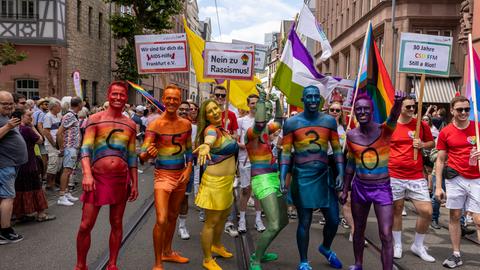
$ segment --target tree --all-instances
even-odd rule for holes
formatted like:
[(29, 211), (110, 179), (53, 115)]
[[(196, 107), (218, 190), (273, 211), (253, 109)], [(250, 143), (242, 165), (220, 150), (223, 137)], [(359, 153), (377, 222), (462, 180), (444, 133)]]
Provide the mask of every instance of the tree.
[(0, 45), (0, 65), (3, 66), (15, 64), (20, 61), (26, 60), (27, 56), (24, 52), (17, 52), (14, 45), (10, 43), (6, 42), (1, 44)]
[(124, 40), (125, 44), (120, 46), (117, 55), (117, 59), (116, 63), (118, 67), (114, 72), (118, 78), (126, 80), (136, 81), (142, 77), (137, 72), (137, 66), (135, 52), (135, 35), (150, 34), (158, 34), (163, 33), (167, 30), (173, 27), (171, 17), (180, 13), (182, 9), (184, 0), (104, 0), (108, 3), (113, 3), (131, 8), (131, 14), (125, 13), (112, 15), (109, 21), (115, 38)]

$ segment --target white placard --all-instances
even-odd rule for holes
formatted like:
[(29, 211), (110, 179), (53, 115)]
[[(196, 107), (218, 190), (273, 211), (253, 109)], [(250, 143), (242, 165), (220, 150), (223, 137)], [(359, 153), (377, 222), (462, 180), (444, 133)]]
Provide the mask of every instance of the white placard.
[(402, 33), (400, 41), (399, 72), (425, 74), (439, 76), (449, 76), (453, 37), (449, 37), (408, 33)]
[(266, 59), (269, 47), (265, 45), (247, 42), (233, 39), (232, 42), (234, 44), (247, 44), (254, 45), (255, 47), (255, 55), (254, 68), (256, 72), (262, 72), (265, 70), (266, 66)]
[(236, 44), (213, 42), (206, 42), (204, 54), (204, 77), (208, 78), (223, 79), (248, 80), (252, 80), (254, 72), (254, 53), (255, 49), (254, 45), (248, 44)]
[(139, 35), (135, 36), (136, 53), (138, 73), (141, 74), (150, 74), (172, 72), (189, 72), (187, 51), (186, 50), (186, 33), (179, 33), (177, 34), (147, 35)]

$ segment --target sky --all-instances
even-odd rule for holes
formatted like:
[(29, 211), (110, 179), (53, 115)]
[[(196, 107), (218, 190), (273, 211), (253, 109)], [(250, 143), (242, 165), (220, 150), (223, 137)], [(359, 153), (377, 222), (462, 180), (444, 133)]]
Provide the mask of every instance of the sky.
[(293, 20), (296, 14), (300, 11), (303, 4), (303, 0), (217, 0), (218, 8), (218, 13), (220, 21), (221, 36), (220, 37), (215, 5), (215, 0), (197, 0), (199, 11), (199, 17), (201, 21), (207, 17), (211, 17), (212, 29), (212, 40), (216, 41), (229, 42), (234, 39), (262, 44), (264, 43), (264, 34), (276, 31), (280, 31), (280, 24), (281, 20)]

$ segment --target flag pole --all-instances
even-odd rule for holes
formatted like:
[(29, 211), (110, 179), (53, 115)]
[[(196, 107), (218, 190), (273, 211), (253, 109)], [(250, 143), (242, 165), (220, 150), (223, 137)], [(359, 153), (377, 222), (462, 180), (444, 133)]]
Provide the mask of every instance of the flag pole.
[[(347, 127), (347, 133), (350, 129), (350, 125), (354, 116), (354, 107), (355, 101), (357, 97), (361, 72), (362, 67), (364, 64), (365, 59), (367, 38), (371, 24), (371, 20), (369, 20), (364, 40), (363, 50), (361, 56), (359, 68), (357, 73), (357, 77), (355, 85), (355, 90), (351, 108), (350, 113), (349, 121)], [(345, 150), (346, 144), (344, 144), (342, 151), (343, 153)]]
[(224, 121), (223, 126), (224, 124), (224, 129), (227, 130), (228, 122), (229, 118), (228, 117), (229, 104), (230, 88), (230, 80), (227, 80), (226, 83), (226, 90), (227, 88), (226, 95), (226, 105), (224, 117)]
[[(478, 114), (476, 90), (476, 82), (473, 58), (473, 51), (472, 38), (471, 34), (468, 35), (469, 49), (469, 58), (470, 78), (471, 94), (473, 106), (474, 114), (475, 128), (476, 138), (476, 142), (477, 152), (480, 148), (480, 144), (479, 135), (480, 134), (478, 124)], [(480, 164), (480, 160), (476, 162)], [(479, 169), (480, 171), (480, 166)]]
[[(426, 77), (425, 73), (422, 73), (419, 92), (420, 90), (419, 96), (417, 114), (417, 120), (415, 134), (414, 138), (419, 140), (419, 136), (422, 119), (423, 100), (424, 94), (425, 81)], [(415, 162), (418, 158), (418, 153), (419, 149), (415, 147), (414, 152), (414, 160)]]

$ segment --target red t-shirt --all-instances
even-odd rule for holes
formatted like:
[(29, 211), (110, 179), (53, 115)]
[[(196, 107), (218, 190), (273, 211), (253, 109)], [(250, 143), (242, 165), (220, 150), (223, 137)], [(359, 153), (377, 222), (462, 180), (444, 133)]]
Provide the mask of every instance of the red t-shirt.
[[(389, 163), (388, 164), (390, 176), (398, 179), (413, 180), (424, 178), (423, 171), (423, 161), (420, 149), (418, 152), (418, 157), (416, 161), (414, 159), (414, 153), (413, 140), (415, 136), (415, 132), (417, 120), (413, 118), (409, 123), (403, 124), (398, 122), (391, 138)], [(429, 142), (434, 140), (429, 126), (422, 122), (421, 125), (419, 138), (424, 142)]]
[[(232, 111), (228, 110), (228, 124), (226, 128), (225, 129), (231, 134), (232, 134), (237, 131), (238, 127), (238, 124), (236, 115)], [(222, 112), (222, 126), (224, 126), (225, 122), (225, 112), (226, 111)]]
[(469, 179), (479, 179), (480, 175), (478, 163), (474, 166), (469, 165), (470, 154), (472, 147), (476, 145), (475, 127), (474, 121), (470, 121), (469, 127), (461, 130), (456, 127), (451, 123), (441, 130), (438, 138), (437, 147), (438, 150), (446, 150), (448, 157), (448, 166), (455, 170), (463, 177)]

